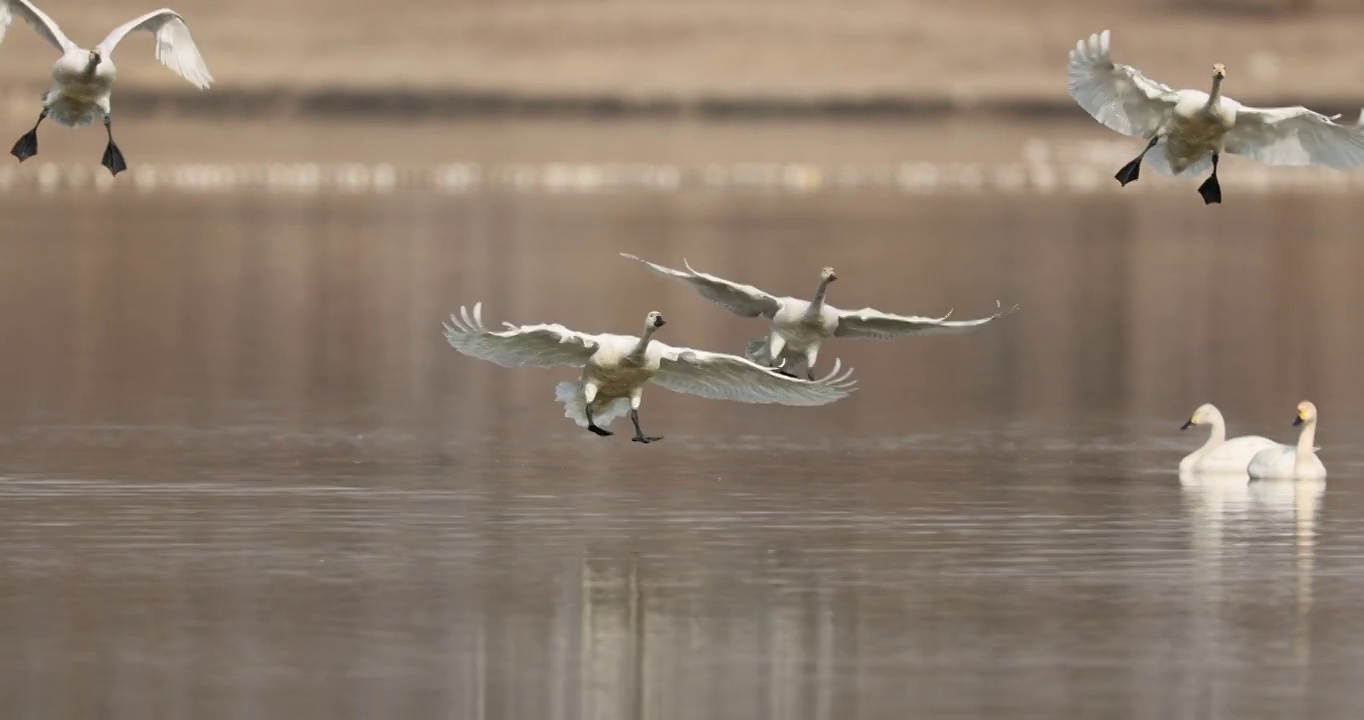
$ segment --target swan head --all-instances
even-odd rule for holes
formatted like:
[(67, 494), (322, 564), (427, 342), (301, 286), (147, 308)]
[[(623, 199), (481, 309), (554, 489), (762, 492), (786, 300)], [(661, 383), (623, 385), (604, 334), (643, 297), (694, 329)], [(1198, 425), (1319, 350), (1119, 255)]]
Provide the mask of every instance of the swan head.
[(657, 311), (651, 311), (646, 318), (646, 331), (651, 331), (662, 327), (666, 322), (661, 313)]
[(821, 271), (820, 279), (826, 283), (836, 281), (838, 278), (833, 267), (824, 267)]
[(1303, 401), (1298, 404), (1296, 417), (1292, 425), (1297, 426), (1306, 423), (1314, 422), (1317, 418), (1317, 411), (1315, 405), (1309, 401)]
[(1220, 417), (1220, 411), (1213, 405), (1209, 403), (1205, 403), (1197, 408), (1188, 421), (1183, 424), (1180, 429), (1184, 430), (1197, 425), (1200, 425), (1214, 422), (1214, 418)]
[(1226, 74), (1224, 64), (1218, 63), (1213, 65), (1213, 76), (1214, 80), (1221, 80), (1225, 78)]

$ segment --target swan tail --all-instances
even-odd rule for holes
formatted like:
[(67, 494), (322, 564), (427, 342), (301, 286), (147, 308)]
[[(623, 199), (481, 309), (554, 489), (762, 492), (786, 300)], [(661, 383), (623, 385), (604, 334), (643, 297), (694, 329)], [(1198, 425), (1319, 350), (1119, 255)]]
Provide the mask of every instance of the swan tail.
[(1143, 162), (1150, 165), (1153, 169), (1162, 174), (1183, 177), (1198, 175), (1210, 172), (1212, 168), (1211, 154), (1206, 154), (1187, 167), (1177, 172), (1174, 169), (1166, 153), (1166, 139), (1162, 138), (1156, 147), (1145, 154)]
[[(565, 381), (558, 384), (555, 390), (556, 400), (564, 404), (565, 416), (581, 427), (587, 428), (589, 424), (586, 414), (586, 403), (581, 383)], [(630, 411), (630, 402), (628, 398), (616, 398), (599, 404), (599, 408), (595, 410), (593, 419), (598, 427), (607, 428), (615, 419), (625, 416)]]

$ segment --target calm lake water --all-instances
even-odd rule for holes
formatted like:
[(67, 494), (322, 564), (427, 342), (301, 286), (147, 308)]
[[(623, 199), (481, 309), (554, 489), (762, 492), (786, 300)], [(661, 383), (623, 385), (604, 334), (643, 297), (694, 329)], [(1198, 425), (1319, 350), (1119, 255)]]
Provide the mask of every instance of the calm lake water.
[[(0, 197), (0, 338), (0, 699), (8, 718), (209, 718), (1194, 718), (1349, 717), (1364, 703), (1363, 529), (1364, 349), (1361, 216), (1357, 199), (1243, 195), (1208, 209), (1189, 193), (1088, 199), (830, 193), (799, 197), (763, 194), (378, 196), (13, 194)], [(641, 416), (656, 445), (592, 436), (563, 418), (552, 387), (574, 371), (507, 370), (454, 353), (439, 332), (449, 311), (482, 300), (487, 323), (555, 321), (586, 331), (635, 332), (650, 309), (666, 313), (665, 342), (734, 351), (764, 330), (615, 255), (619, 251), (711, 271), (781, 293), (810, 294), (822, 265), (838, 268), (833, 304), (972, 318), (1003, 300), (1023, 308), (970, 336), (831, 342), (820, 359), (855, 366), (862, 388), (846, 401), (816, 409), (730, 404), (647, 390)], [(1177, 429), (1200, 402), (1217, 402), (1234, 432), (1294, 440), (1294, 406), (1314, 399), (1329, 483), (1180, 482), (1174, 467), (1204, 433)]]

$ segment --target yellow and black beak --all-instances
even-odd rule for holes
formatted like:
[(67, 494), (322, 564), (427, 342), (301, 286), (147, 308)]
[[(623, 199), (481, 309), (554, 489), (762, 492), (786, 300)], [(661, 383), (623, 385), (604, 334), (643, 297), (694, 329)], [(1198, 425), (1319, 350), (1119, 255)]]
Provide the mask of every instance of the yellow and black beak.
[(1183, 424), (1180, 428), (1181, 430), (1185, 430), (1195, 425), (1195, 423), (1192, 418)]
[(1304, 422), (1304, 418), (1303, 418), (1301, 413), (1298, 414), (1292, 424), (1292, 426), (1296, 426), (1300, 425)]

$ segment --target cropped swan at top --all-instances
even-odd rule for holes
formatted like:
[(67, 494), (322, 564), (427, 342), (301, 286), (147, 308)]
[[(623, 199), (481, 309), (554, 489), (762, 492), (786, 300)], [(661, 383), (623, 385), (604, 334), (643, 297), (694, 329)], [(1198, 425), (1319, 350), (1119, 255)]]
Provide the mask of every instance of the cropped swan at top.
[(112, 138), (110, 98), (117, 71), (112, 60), (112, 51), (129, 32), (144, 30), (155, 34), (155, 57), (163, 64), (201, 90), (207, 88), (213, 80), (183, 19), (172, 10), (163, 8), (143, 15), (116, 28), (91, 50), (83, 49), (67, 38), (55, 22), (27, 0), (0, 0), (0, 42), (15, 15), (23, 19), (62, 54), (52, 68), (53, 85), (43, 96), (43, 105), (36, 124), (14, 144), (11, 153), (21, 162), (37, 154), (37, 129), (44, 119), (49, 118), (66, 127), (83, 127), (102, 119), (109, 139), (101, 162), (115, 176), (127, 167), (122, 154)]
[(1222, 63), (1213, 65), (1211, 93), (1188, 89), (1176, 90), (1147, 78), (1134, 67), (1111, 62), (1108, 29), (1079, 42), (1069, 53), (1069, 92), (1079, 105), (1105, 126), (1120, 133), (1149, 141), (1144, 151), (1114, 175), (1123, 186), (1138, 179), (1142, 159), (1146, 156), (1160, 173), (1191, 176), (1212, 169), (1212, 173), (1197, 190), (1207, 204), (1222, 201), (1216, 170), (1221, 152), (1242, 155), (1268, 165), (1292, 166), (1321, 165), (1347, 170), (1364, 164), (1364, 110), (1355, 126), (1335, 123), (1339, 115), (1328, 117), (1301, 106), (1270, 108), (1248, 107), (1220, 94), (1226, 72)]
[(948, 334), (969, 332), (999, 317), (1017, 311), (1018, 305), (979, 320), (948, 321), (951, 311), (939, 318), (893, 315), (869, 308), (854, 311), (842, 310), (824, 302), (828, 285), (838, 279), (834, 269), (826, 267), (822, 270), (813, 300), (809, 301), (790, 297), (777, 297), (753, 286), (734, 282), (692, 269), (684, 258), (685, 272), (662, 266), (627, 253), (620, 253), (623, 257), (638, 261), (658, 273), (687, 281), (704, 297), (741, 316), (770, 318), (773, 322), (769, 335), (748, 342), (745, 354), (750, 360), (779, 369), (783, 374), (794, 375), (791, 369), (804, 364), (807, 379), (811, 379), (821, 343), (833, 336), (887, 339), (903, 335)]
[(1315, 453), (1314, 441), (1318, 415), (1315, 405), (1307, 400), (1298, 404), (1294, 426), (1302, 426), (1296, 445), (1276, 444), (1257, 453), (1250, 461), (1247, 471), (1252, 479), (1294, 478), (1299, 479), (1318, 479), (1326, 477), (1326, 469)]
[(666, 323), (659, 312), (649, 312), (641, 336), (580, 333), (557, 324), (515, 326), (505, 322), (506, 331), (492, 332), (482, 324), (481, 302), (474, 305), (471, 314), (464, 306), (444, 327), (446, 339), (458, 352), (506, 367), (583, 367), (579, 382), (561, 382), (556, 389), (556, 398), (566, 406), (565, 416), (599, 436), (614, 434), (604, 428), (614, 419), (629, 413), (635, 429), (634, 441), (648, 443), (662, 438), (645, 436), (640, 427), (638, 411), (644, 384), (651, 381), (675, 392), (748, 403), (773, 403), (796, 406), (819, 406), (847, 397), (855, 384), (851, 369), (841, 373), (837, 360), (831, 373), (816, 381), (793, 379), (738, 356), (669, 346), (651, 338)]
[(1194, 426), (1208, 425), (1211, 429), (1207, 442), (1201, 447), (1185, 457), (1179, 464), (1180, 473), (1234, 473), (1244, 475), (1253, 456), (1261, 450), (1276, 445), (1274, 441), (1264, 437), (1251, 435), (1226, 440), (1226, 426), (1222, 413), (1213, 404), (1202, 404), (1180, 429), (1184, 430)]

